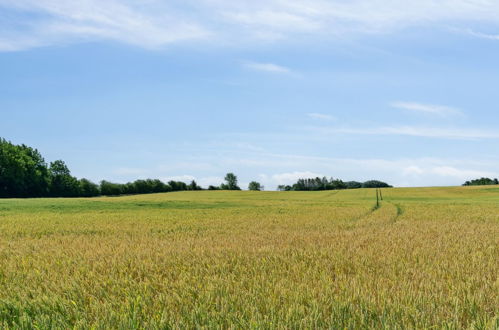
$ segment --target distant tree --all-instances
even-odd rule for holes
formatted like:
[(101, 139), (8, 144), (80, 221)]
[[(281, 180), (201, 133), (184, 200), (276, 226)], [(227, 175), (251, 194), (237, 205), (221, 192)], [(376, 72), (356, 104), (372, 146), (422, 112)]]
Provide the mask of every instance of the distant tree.
[(216, 186), (210, 185), (209, 184), (208, 190), (220, 190), (221, 188)]
[(123, 194), (125, 190), (124, 189), (125, 185), (111, 182), (103, 180), (102, 182), (101, 180), (100, 186), (101, 194), (107, 196), (117, 196)]
[(49, 191), (49, 184), (50, 180), (47, 165), (39, 152), (35, 149), (22, 145), (15, 145), (4, 139), (0, 138), (0, 197), (40, 197), (47, 196)]
[(92, 197), (99, 196), (100, 194), (100, 187), (96, 184), (84, 178), (83, 178), (79, 180), (79, 196), (84, 197)]
[(48, 169), (44, 159), (41, 154), (37, 150), (21, 144), (21, 149), (27, 157), (28, 161), (25, 163), (26, 177), (26, 194), (31, 196), (38, 197), (42, 197), (47, 195), (49, 190), (50, 177)]
[(135, 189), (135, 193), (138, 194), (149, 194), (154, 192), (154, 182), (153, 184), (152, 180), (135, 180), (133, 184)]
[(253, 181), (249, 183), (248, 189), (252, 191), (259, 191), (263, 190), (263, 187), (259, 182)]
[(238, 181), (237, 177), (235, 174), (231, 173), (227, 173), (224, 179), (227, 182), (221, 185), (221, 189), (226, 190), (241, 190), (239, 186), (237, 185)]
[(357, 181), (344, 182), (341, 180), (332, 178), (328, 179), (325, 177), (321, 178), (316, 176), (316, 178), (298, 179), (296, 183), (291, 186), (287, 185), (280, 185), (276, 188), (281, 191), (311, 191), (330, 190), (353, 189), (357, 189), (362, 187), (367, 188), (373, 188), (392, 187), (384, 182), (373, 180), (364, 183), (356, 182)]
[(178, 181), (174, 181), (172, 180), (168, 182), (168, 185), (171, 187), (172, 191), (183, 191), (187, 190), (187, 184), (183, 182)]
[(335, 190), (348, 189), (348, 187), (346, 183), (339, 179), (335, 179), (331, 178), (331, 180), (324, 185), (326, 191), (327, 190)]
[(23, 145), (15, 145), (0, 137), (0, 198), (17, 197), (45, 197), (49, 196), (58, 197), (88, 197), (102, 195), (140, 194), (201, 189), (194, 180), (189, 186), (185, 182), (171, 181), (167, 184), (157, 179), (138, 180), (124, 184), (114, 183), (104, 180), (98, 185), (86, 179), (79, 180), (72, 176), (68, 166), (61, 160), (56, 160), (48, 165), (37, 150)]
[(349, 182), (345, 182), (346, 188), (349, 189), (357, 189), (362, 188), (362, 184), (361, 182), (353, 181), (347, 181)]
[[(135, 182), (130, 182), (120, 185), (121, 187), (121, 194), (125, 194), (128, 195), (133, 194), (137, 194), (137, 190), (135, 184)], [(102, 181), (101, 183), (101, 189), (102, 187)], [(101, 193), (104, 195), (107, 195), (103, 193)]]
[(202, 188), (197, 184), (195, 180), (192, 180), (190, 184), (188, 185), (187, 189), (190, 190), (194, 191), (198, 190), (202, 190)]
[(167, 192), (171, 190), (171, 188), (166, 184), (160, 180), (158, 179), (154, 179), (156, 180), (152, 180), (153, 193), (154, 192), (155, 193)]
[(393, 187), (384, 182), (376, 180), (371, 180), (363, 183), (362, 188), (390, 188)]
[(79, 196), (79, 190), (80, 186), (78, 181), (75, 177), (71, 176), (70, 171), (66, 165), (63, 160), (57, 160), (50, 163), (49, 171), (50, 175), (50, 195), (54, 197), (75, 197)]
[(496, 177), (495, 179), (485, 178), (483, 176), (483, 178), (467, 181), (462, 185), (465, 186), (471, 186), (490, 185), (498, 185), (499, 183), (499, 181)]
[(280, 185), (276, 188), (280, 191), (291, 191), (292, 189), (292, 187), (288, 185)]

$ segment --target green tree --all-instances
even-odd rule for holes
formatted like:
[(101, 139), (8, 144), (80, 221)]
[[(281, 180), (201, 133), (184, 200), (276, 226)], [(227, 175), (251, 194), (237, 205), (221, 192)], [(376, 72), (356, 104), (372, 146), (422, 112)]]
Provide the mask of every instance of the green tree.
[(63, 160), (57, 160), (50, 163), (49, 171), (51, 180), (50, 187), (50, 192), (51, 196), (56, 197), (75, 197), (79, 196), (79, 189), (80, 185), (77, 179), (71, 175), (70, 171), (66, 165)]
[(238, 185), (238, 180), (236, 175), (232, 173), (227, 173), (224, 179), (227, 182), (221, 185), (221, 189), (226, 190), (241, 190), (239, 186)]
[(248, 189), (252, 191), (259, 191), (263, 190), (263, 187), (259, 182), (253, 181), (249, 183)]
[(384, 182), (376, 180), (371, 180), (363, 183), (362, 188), (391, 188), (392, 186)]
[(100, 186), (101, 194), (107, 196), (115, 196), (123, 194), (125, 185), (121, 184), (113, 183), (108, 181), (102, 180), (100, 184)]
[(100, 194), (100, 187), (96, 184), (87, 179), (83, 178), (79, 180), (79, 196), (84, 197), (92, 197), (99, 196)]
[(185, 183), (184, 182), (171, 180), (171, 181), (168, 182), (168, 184), (171, 188), (172, 191), (183, 191), (187, 190), (187, 184)]
[(187, 188), (189, 189), (187, 190), (191, 190), (193, 191), (198, 190), (202, 190), (202, 188), (197, 184), (195, 180), (192, 180), (190, 184), (189, 184)]
[(278, 185), (277, 190), (282, 191), (291, 191), (293, 188), (291, 186), (287, 185)]
[(490, 185), (495, 185), (499, 184), (499, 180), (497, 178), (493, 179), (489, 178), (484, 178), (483, 176), (483, 178), (467, 181), (462, 185), (465, 186), (471, 186)]
[(49, 176), (47, 166), (41, 154), (35, 149), (22, 145), (15, 145), (0, 137), (0, 197), (40, 197), (47, 196), (49, 188)]
[(353, 181), (347, 181), (349, 182), (345, 182), (346, 188), (349, 189), (357, 189), (362, 188), (362, 184), (361, 182)]

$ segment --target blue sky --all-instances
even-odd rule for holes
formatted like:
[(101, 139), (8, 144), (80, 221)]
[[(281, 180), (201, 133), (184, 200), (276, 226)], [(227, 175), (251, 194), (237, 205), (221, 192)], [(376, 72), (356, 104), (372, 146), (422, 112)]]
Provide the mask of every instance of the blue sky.
[(220, 183), (228, 170), (237, 173), (244, 188), (251, 179), (261, 181), (268, 189), (294, 182), (298, 177), (325, 176), (353, 180), (379, 179), (400, 186), (456, 185), (480, 176), (499, 177), (499, 2), (488, 0), (407, 1), (355, 0), (277, 0), (229, 1), (225, 0), (139, 1), (0, 0), (0, 135), (16, 143), (24, 143), (39, 149), (48, 161), (64, 159), (76, 176), (97, 180), (106, 179), (121, 182), (143, 178), (196, 180), (204, 186)]

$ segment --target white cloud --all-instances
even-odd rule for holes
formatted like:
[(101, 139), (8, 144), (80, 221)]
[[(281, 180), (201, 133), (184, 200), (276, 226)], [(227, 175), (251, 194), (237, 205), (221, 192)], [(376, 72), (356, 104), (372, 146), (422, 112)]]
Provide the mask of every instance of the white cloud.
[(204, 39), (210, 35), (210, 31), (194, 20), (185, 18), (182, 13), (176, 12), (164, 5), (158, 6), (156, 1), (140, 4), (133, 1), (101, 0), (81, 0), (77, 1), (67, 0), (0, 0), (0, 8), (29, 13), (29, 21), (23, 22), (28, 28), (15, 33), (15, 28), (19, 22), (7, 22), (2, 24), (4, 33), (0, 32), (0, 39), (4, 39), (0, 44), (0, 49), (9, 50), (20, 50), (42, 45), (57, 44), (71, 42), (109, 40), (117, 41), (146, 48), (155, 48), (176, 42), (194, 39)]
[[(459, 185), (468, 180), (484, 176), (489, 177), (499, 177), (499, 158), (488, 156), (468, 158), (382, 158), (355, 158), (314, 156), (294, 154), (259, 152), (235, 150), (224, 154), (205, 154), (189, 158), (189, 162), (208, 164), (201, 169), (181, 169), (188, 161), (183, 158), (168, 161), (170, 166), (167, 172), (160, 167), (148, 168), (143, 170), (148, 176), (141, 175), (142, 178), (159, 178), (163, 181), (175, 180), (189, 183), (192, 179), (205, 188), (211, 185), (218, 185), (223, 182), (223, 173), (232, 170), (238, 175), (240, 186), (246, 188), (246, 183), (253, 180), (259, 181), (269, 190), (275, 189), (279, 184), (292, 184), (301, 178), (328, 177), (339, 178), (346, 181), (354, 180), (363, 181), (374, 179), (385, 181), (396, 186), (436, 186)], [(120, 175), (106, 176), (110, 181), (123, 182), (132, 181), (138, 178), (133, 172), (140, 169), (130, 168), (130, 176), (124, 177)]]
[(441, 167), (436, 167), (432, 169), (432, 173), (442, 176), (453, 177), (458, 178), (463, 180), (484, 177), (495, 177), (496, 173), (486, 171), (482, 171), (465, 169), (459, 169), (454, 167), (448, 166), (439, 166)]
[(283, 12), (271, 10), (254, 10), (256, 11), (244, 12), (242, 11), (229, 13), (225, 13), (225, 17), (229, 20), (239, 24), (254, 26), (264, 26), (276, 30), (310, 31), (315, 31), (321, 28), (321, 24), (310, 17), (307, 17), (298, 13)]
[(275, 183), (279, 185), (282, 184), (290, 184), (294, 183), (299, 179), (305, 179), (310, 178), (323, 177), (323, 175), (321, 174), (316, 173), (308, 171), (303, 171), (305, 172), (298, 172), (284, 173), (272, 175), (272, 179)]
[(436, 128), (412, 126), (394, 126), (392, 127), (364, 128), (335, 128), (313, 127), (311, 129), (319, 133), (328, 134), (345, 134), (368, 135), (394, 135), (420, 137), (433, 138), (467, 140), (490, 139), (499, 139), (499, 132), (476, 129), (443, 128)]
[(326, 114), (318, 113), (307, 113), (308, 117), (315, 119), (327, 121), (332, 121), (336, 119), (334, 116)]
[[(496, 169), (499, 163), (495, 162), (480, 161), (476, 162), (457, 159), (418, 158), (412, 159), (359, 159), (337, 158), (303, 157), (290, 156), (296, 159), (296, 166), (304, 167), (308, 165), (311, 171), (285, 173), (272, 176), (270, 181), (276, 184), (290, 184), (300, 178), (322, 177), (322, 172), (327, 176), (339, 177), (345, 180), (353, 179), (363, 181), (374, 178), (388, 181), (397, 186), (417, 186), (450, 185), (460, 184), (467, 180), (482, 177), (498, 177), (499, 173)], [(353, 178), (352, 173), (357, 173)], [(313, 171), (315, 169), (321, 172)]]
[(498, 161), (491, 162), (483, 161), (476, 162), (457, 159), (418, 158), (404, 159), (363, 159), (341, 158), (314, 157), (295, 155), (266, 155), (269, 164), (260, 164), (262, 171), (274, 167), (274, 161), (279, 161), (283, 164), (282, 168), (307, 168), (311, 170), (299, 171), (291, 171), (272, 175), (260, 174), (256, 177), (266, 186), (271, 189), (278, 185), (295, 183), (299, 178), (331, 177), (340, 178), (347, 181), (352, 180), (365, 181), (371, 179), (380, 179), (396, 186), (434, 186), (457, 185), (464, 183), (464, 181), (480, 177), (495, 177), (499, 175), (494, 169), (499, 165)]
[(474, 1), (462, 0), (444, 0), (436, 2), (432, 0), (421, 0), (416, 2), (409, 0), (392, 1), (380, 0), (356, 0), (352, 1), (332, 0), (290, 0), (286, 1), (276, 0), (233, 1), (223, 0), (210, 0), (204, 1), (223, 13), (224, 17), (253, 31), (265, 30), (285, 34), (290, 32), (315, 33), (334, 35), (352, 32), (368, 33), (368, 34), (388, 32), (412, 26), (430, 25), (434, 23), (484, 20), (494, 23), (498, 17), (499, 4), (493, 0)]
[(244, 143), (240, 142), (242, 143), (235, 143), (234, 146), (235, 147), (238, 149), (242, 150), (255, 151), (264, 151), (264, 149), (258, 146), (248, 143)]
[(127, 176), (141, 176), (146, 175), (148, 171), (144, 169), (138, 168), (119, 168), (114, 171), (114, 174), (118, 175)]
[(206, 188), (211, 185), (215, 186), (219, 186), (223, 181), (224, 183), (224, 179), (223, 177), (213, 176), (209, 176), (211, 177), (206, 177), (200, 178), (197, 182), (199, 185), (205, 188)]
[(291, 73), (290, 69), (286, 67), (271, 63), (270, 63), (245, 62), (244, 65), (245, 68), (257, 71), (272, 73), (285, 74)]
[(159, 180), (166, 182), (173, 180), (174, 181), (179, 181), (187, 183), (191, 182), (191, 181), (196, 179), (194, 176), (190, 175), (182, 175), (178, 176), (163, 177)]
[(408, 167), (403, 170), (403, 176), (429, 177), (435, 177), (433, 176), (456, 178), (460, 180), (467, 180), (482, 177), (494, 177), (498, 175), (492, 171), (488, 171), (464, 168), (459, 168), (454, 166), (444, 165), (438, 165), (439, 162), (445, 164), (445, 161), (441, 160), (440, 161), (426, 162), (422, 162), (423, 167), (414, 165)]
[(223, 177), (216, 176), (198, 177), (190, 175), (178, 175), (180, 176), (176, 176), (162, 177), (160, 180), (164, 181), (162, 182), (167, 182), (171, 180), (185, 182), (185, 183), (189, 183), (193, 180), (197, 182), (197, 184), (204, 188), (206, 188), (211, 185), (218, 186), (225, 181)]
[(439, 105), (425, 104), (418, 103), (412, 102), (394, 102), (390, 105), (393, 107), (399, 109), (422, 113), (437, 115), (443, 117), (456, 116), (462, 116), (465, 114), (461, 110), (451, 107)]
[(19, 38), (15, 40), (13, 36), (12, 38), (8, 38), (5, 40), (0, 39), (0, 52), (10, 52), (19, 51), (36, 47), (43, 46), (43, 44), (41, 40), (32, 40)]
[[(144, 1), (126, 0), (0, 0), (0, 9), (8, 14), (3, 16), (0, 25), (0, 51), (25, 49), (43, 45), (64, 44), (83, 41), (111, 40), (147, 48), (155, 48), (182, 41), (206, 39), (223, 44), (228, 42), (245, 43), (254, 41), (301, 40), (310, 36), (328, 38), (356, 34), (371, 34), (396, 32), (408, 27), (433, 26), (464, 28), (476, 23), (496, 25), (499, 20), (499, 2), (492, 0), (471, 1), (467, 0), (421, 0), (417, 1), (407, 0), (394, 1), (378, 0), (251, 0), (232, 1), (226, 0), (174, 0), (170, 1), (152, 0)], [(496, 40), (496, 36), (469, 31), (469, 35)]]
[(417, 166), (412, 165), (412, 166), (407, 167), (403, 169), (403, 175), (420, 175), (424, 173), (424, 170)]
[(485, 39), (494, 40), (499, 41), (499, 34), (485, 34), (487, 33), (476, 32), (470, 29), (466, 29), (468, 30), (463, 31), (469, 35), (480, 38)]

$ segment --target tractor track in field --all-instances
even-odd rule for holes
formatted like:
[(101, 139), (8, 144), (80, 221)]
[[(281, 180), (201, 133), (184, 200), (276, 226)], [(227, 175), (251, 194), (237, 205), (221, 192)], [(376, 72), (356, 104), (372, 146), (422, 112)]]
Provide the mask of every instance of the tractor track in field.
[[(375, 205), (366, 213), (352, 220), (356, 222), (356, 223), (360, 223), (374, 221), (378, 223), (382, 223), (393, 224), (399, 221), (399, 218), (403, 215), (405, 211), (403, 207), (399, 204), (391, 202), (385, 201), (379, 204), (379, 206)], [(382, 210), (387, 211), (386, 208), (392, 208), (394, 213), (393, 215), (389, 215), (385, 218), (381, 216), (378, 220), (376, 213)]]
[(325, 199), (336, 195), (340, 193), (340, 190), (336, 190), (322, 197), (319, 198), (321, 199)]
[(381, 204), (378, 206), (376, 205), (372, 207), (369, 211), (364, 214), (357, 217), (353, 219), (353, 221), (358, 222), (362, 221), (367, 219), (377, 211), (381, 209), (382, 205)]
[(386, 202), (392, 205), (396, 208), (397, 212), (395, 216), (392, 220), (393, 223), (397, 222), (401, 216), (405, 213), (405, 209), (399, 204), (391, 202)]

